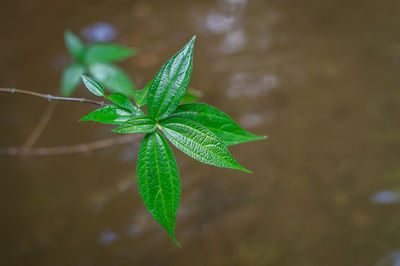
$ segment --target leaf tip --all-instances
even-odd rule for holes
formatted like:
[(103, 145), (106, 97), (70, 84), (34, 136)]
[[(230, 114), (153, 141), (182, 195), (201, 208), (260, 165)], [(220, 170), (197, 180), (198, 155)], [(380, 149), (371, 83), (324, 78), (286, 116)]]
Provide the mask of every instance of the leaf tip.
[(238, 168), (238, 169), (248, 173), (253, 174), (253, 172), (252, 171), (245, 168), (241, 166)]
[(177, 240), (175, 236), (175, 234), (173, 231), (172, 233), (168, 232), (169, 235), (174, 243), (180, 248), (182, 246), (180, 244)]

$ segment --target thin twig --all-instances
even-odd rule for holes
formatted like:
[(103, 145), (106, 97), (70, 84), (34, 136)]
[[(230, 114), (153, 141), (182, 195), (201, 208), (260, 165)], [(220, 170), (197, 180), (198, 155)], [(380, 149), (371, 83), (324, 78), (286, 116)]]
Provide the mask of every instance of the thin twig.
[(21, 148), (26, 149), (26, 150), (31, 149), (33, 145), (34, 145), (41, 135), (48, 124), (54, 112), (56, 105), (57, 102), (50, 102), (47, 106), (40, 119), (24, 143)]
[(99, 101), (97, 101), (83, 98), (79, 98), (65, 97), (55, 96), (48, 94), (44, 94), (36, 92), (34, 92), (26, 90), (11, 88), (0, 88), (0, 92), (5, 92), (14, 94), (14, 93), (18, 94), (22, 94), (34, 96), (46, 99), (50, 101), (70, 101), (77, 102), (94, 104), (99, 106), (103, 106), (105, 102)]
[(16, 147), (0, 148), (0, 156), (17, 156), (21, 155), (28, 156), (41, 156), (56, 155), (78, 153), (82, 153), (105, 148), (112, 146), (117, 145), (125, 144), (136, 140), (141, 136), (137, 135), (130, 134), (118, 137), (110, 138), (92, 142), (88, 143), (78, 144), (76, 145), (64, 146), (44, 147), (27, 149)]

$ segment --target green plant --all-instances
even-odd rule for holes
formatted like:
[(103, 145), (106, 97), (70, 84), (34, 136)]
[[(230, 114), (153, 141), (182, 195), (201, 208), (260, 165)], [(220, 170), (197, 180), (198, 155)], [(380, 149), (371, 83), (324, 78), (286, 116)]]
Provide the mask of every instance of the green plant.
[(71, 95), (80, 83), (80, 75), (88, 73), (103, 83), (110, 92), (118, 92), (131, 97), (135, 97), (135, 86), (126, 73), (120, 68), (112, 63), (129, 58), (131, 56), (138, 52), (132, 48), (127, 48), (119, 45), (107, 43), (95, 43), (89, 46), (86, 46), (81, 39), (70, 31), (66, 31), (64, 35), (65, 44), (69, 52), (76, 61), (71, 63), (63, 70), (61, 85), (62, 94), (65, 96)]
[[(137, 93), (135, 99), (136, 107), (125, 94), (115, 93), (107, 96), (102, 85), (93, 78), (82, 75), (83, 80), (87, 88), (94, 94), (112, 102), (90, 113), (81, 119), (81, 121), (94, 121), (102, 123), (120, 125), (111, 131), (118, 133), (145, 133), (139, 151), (137, 167), (138, 183), (141, 196), (148, 210), (162, 227), (166, 230), (174, 242), (178, 245), (174, 232), (176, 216), (181, 192), (178, 168), (172, 152), (164, 136), (177, 148), (198, 161), (215, 166), (236, 169), (252, 173), (237, 163), (228, 150), (226, 146), (266, 138), (266, 136), (256, 136), (244, 130), (226, 114), (215, 108), (202, 103), (196, 103), (180, 104), (187, 90), (192, 70), (193, 52), (195, 37), (193, 37), (183, 48), (166, 62), (158, 72), (153, 80)], [(147, 115), (139, 107), (147, 105)]]

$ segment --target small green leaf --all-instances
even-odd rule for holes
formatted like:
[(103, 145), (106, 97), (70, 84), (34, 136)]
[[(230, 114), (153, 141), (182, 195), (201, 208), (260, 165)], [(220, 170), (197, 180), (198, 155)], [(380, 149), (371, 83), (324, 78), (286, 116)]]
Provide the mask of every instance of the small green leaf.
[(112, 130), (112, 132), (121, 133), (150, 133), (156, 130), (156, 124), (154, 120), (150, 117), (149, 116), (141, 115), (142, 116), (137, 116), (134, 118), (123, 123), (123, 124), (116, 128)]
[(136, 90), (136, 92), (135, 101), (138, 106), (142, 106), (147, 104), (147, 95), (150, 88), (152, 84), (153, 80), (149, 81), (144, 88), (140, 90)]
[(63, 71), (62, 76), (61, 87), (62, 95), (65, 96), (70, 96), (80, 83), (81, 81), (81, 74), (84, 74), (85, 70), (84, 66), (78, 63), (72, 63), (66, 67)]
[(252, 134), (248, 132), (242, 128), (232, 119), (227, 115), (221, 111), (213, 107), (206, 104), (200, 103), (190, 103), (188, 104), (179, 105), (175, 112), (169, 117), (178, 117), (192, 120), (201, 124), (206, 127), (211, 131), (219, 138), (221, 139), (226, 146), (234, 145), (235, 144), (264, 139), (267, 137), (265, 136), (259, 136)]
[(100, 82), (93, 78), (82, 74), (81, 77), (85, 85), (88, 89), (91, 92), (95, 95), (98, 96), (104, 96), (104, 89)]
[(85, 63), (90, 64), (100, 62), (113, 62), (122, 60), (128, 58), (136, 53), (135, 49), (125, 47), (113, 44), (105, 43), (97, 43), (88, 47), (85, 58)]
[(134, 106), (134, 105), (128, 97), (123, 94), (119, 93), (114, 93), (110, 95), (106, 98), (108, 99), (116, 105), (122, 108), (126, 109), (135, 113), (140, 113), (142, 112), (138, 107)]
[(184, 96), (182, 97), (181, 102), (182, 103), (187, 103), (196, 101), (202, 96), (202, 92), (198, 90), (196, 90), (192, 88), (188, 88)]
[(114, 105), (108, 105), (106, 106), (98, 109), (90, 113), (84, 117), (79, 120), (82, 121), (93, 121), (101, 123), (110, 124), (115, 124), (119, 125), (131, 119), (140, 114), (133, 114), (133, 113), (121, 108)]
[(141, 144), (138, 157), (137, 169), (139, 190), (146, 207), (159, 224), (166, 230), (174, 242), (179, 246), (179, 244), (176, 239), (174, 230), (176, 218), (176, 213), (178, 209), (181, 189), (178, 168), (172, 152), (168, 144), (162, 135), (156, 131), (146, 134)]
[(132, 82), (125, 72), (117, 66), (111, 64), (101, 63), (96, 63), (89, 66), (89, 73), (101, 82), (109, 91), (114, 92), (119, 92), (129, 97), (133, 97), (135, 93), (135, 90)]
[(79, 37), (74, 34), (70, 31), (65, 31), (64, 36), (64, 38), (66, 47), (69, 52), (77, 61), (82, 62), (83, 59), (85, 55), (86, 48), (84, 44)]
[(154, 79), (148, 94), (148, 109), (149, 115), (157, 120), (166, 118), (174, 111), (185, 93), (190, 80), (192, 66), (193, 52), (195, 37), (195, 35), (183, 48), (166, 62), (161, 68)]
[(161, 128), (166, 137), (179, 149), (191, 157), (201, 162), (219, 167), (223, 167), (241, 170), (252, 173), (238, 164), (229, 152), (227, 148), (217, 136), (205, 127), (198, 123), (185, 118), (168, 118), (160, 122)]

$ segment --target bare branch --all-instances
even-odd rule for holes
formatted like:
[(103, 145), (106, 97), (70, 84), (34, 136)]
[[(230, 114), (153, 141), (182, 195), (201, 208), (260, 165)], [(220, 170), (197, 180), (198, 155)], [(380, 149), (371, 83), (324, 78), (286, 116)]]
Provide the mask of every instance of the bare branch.
[(5, 92), (15, 94), (21, 94), (34, 96), (46, 99), (50, 101), (70, 101), (83, 103), (87, 103), (94, 104), (99, 106), (103, 106), (104, 105), (104, 101), (98, 101), (82, 98), (63, 97), (50, 95), (51, 94), (43, 94), (41, 93), (18, 89), (12, 88), (0, 88), (0, 92)]
[(50, 102), (43, 113), (40, 119), (31, 133), (24, 143), (21, 148), (28, 149), (30, 149), (35, 143), (39, 138), (48, 124), (54, 112), (56, 105), (57, 102)]
[(141, 137), (138, 135), (128, 134), (123, 136), (105, 139), (88, 143), (66, 146), (43, 147), (37, 148), (33, 148), (29, 149), (16, 147), (0, 148), (0, 156), (17, 156), (21, 155), (26, 156), (41, 156), (58, 155), (65, 154), (82, 153), (105, 148), (110, 147), (115, 145), (119, 145), (124, 144), (138, 140)]

